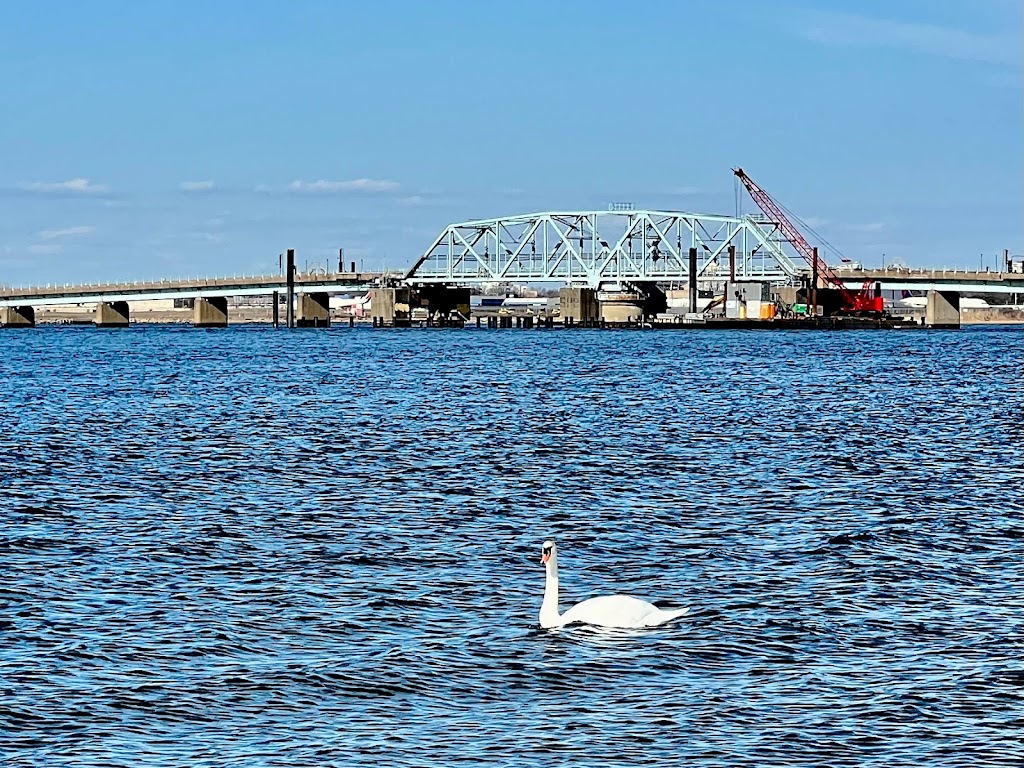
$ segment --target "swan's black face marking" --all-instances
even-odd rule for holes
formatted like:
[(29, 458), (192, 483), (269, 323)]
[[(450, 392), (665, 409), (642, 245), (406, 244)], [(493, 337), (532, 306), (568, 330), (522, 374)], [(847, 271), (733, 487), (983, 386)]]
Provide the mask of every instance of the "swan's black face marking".
[(543, 550), (543, 554), (546, 555), (550, 556), (552, 549), (551, 547), (544, 547)]
[(553, 542), (545, 542), (542, 549), (542, 554), (541, 563), (544, 564), (548, 563), (548, 562), (552, 556), (554, 546)]

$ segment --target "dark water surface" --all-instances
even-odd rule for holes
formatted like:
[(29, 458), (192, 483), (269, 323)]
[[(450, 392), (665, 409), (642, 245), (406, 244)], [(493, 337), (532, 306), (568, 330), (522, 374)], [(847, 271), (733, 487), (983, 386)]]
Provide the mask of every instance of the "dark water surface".
[[(1024, 329), (876, 333), (281, 330), (241, 326), (222, 331), (136, 326), (124, 331), (60, 328), (0, 332), (0, 762), (4, 766), (849, 765), (1021, 765), (1024, 760)], [(536, 626), (544, 579), (538, 548), (549, 534), (559, 541), (564, 607), (592, 595), (619, 591), (692, 612), (677, 624), (638, 632), (542, 631)]]

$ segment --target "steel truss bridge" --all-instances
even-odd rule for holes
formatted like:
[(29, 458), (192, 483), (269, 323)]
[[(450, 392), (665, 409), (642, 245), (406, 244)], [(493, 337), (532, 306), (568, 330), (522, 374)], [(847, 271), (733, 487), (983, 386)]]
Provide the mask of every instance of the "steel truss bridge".
[(735, 246), (734, 275), (741, 280), (794, 281), (807, 271), (783, 250), (785, 240), (779, 226), (760, 215), (738, 217), (652, 210), (610, 210), (606, 211), (548, 212), (464, 222), (448, 226), (409, 270), (405, 279), (412, 283), (561, 282), (598, 288), (610, 283), (688, 280), (688, 249), (697, 249), (697, 273), (700, 280), (724, 280), (730, 276), (729, 247)]

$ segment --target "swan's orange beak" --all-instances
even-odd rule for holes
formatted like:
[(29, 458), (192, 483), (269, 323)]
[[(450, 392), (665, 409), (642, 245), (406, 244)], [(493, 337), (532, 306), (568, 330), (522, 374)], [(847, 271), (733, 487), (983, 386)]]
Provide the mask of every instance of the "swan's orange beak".
[(548, 552), (544, 552), (546, 553), (543, 553), (540, 561), (542, 564), (546, 564), (549, 561), (550, 557), (550, 553)]

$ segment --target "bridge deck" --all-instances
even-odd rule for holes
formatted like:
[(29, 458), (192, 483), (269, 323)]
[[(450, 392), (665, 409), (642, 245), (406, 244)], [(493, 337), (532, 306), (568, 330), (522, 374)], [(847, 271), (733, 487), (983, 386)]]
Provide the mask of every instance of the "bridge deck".
[(965, 293), (1024, 293), (1024, 274), (1015, 272), (1002, 272), (944, 269), (921, 269), (843, 270), (837, 269), (836, 273), (848, 288), (857, 289), (865, 282), (880, 282), (884, 290), (944, 290)]
[(1015, 281), (1024, 283), (1024, 273), (1014, 272), (981, 271), (958, 269), (905, 269), (901, 268), (846, 270), (838, 268), (834, 270), (839, 277), (851, 280), (880, 280), (884, 282), (891, 282), (897, 280), (910, 280), (923, 281), (946, 280), (993, 282)]
[[(283, 274), (257, 276), (198, 278), (193, 279), (20, 287), (0, 287), (0, 306), (34, 305), (39, 306), (97, 302), (130, 301), (227, 296), (263, 295), (286, 291), (287, 282)], [(865, 282), (881, 282), (885, 290), (946, 290), (964, 293), (1024, 293), (1024, 273), (942, 269), (944, 270), (868, 269), (864, 270), (837, 270), (837, 274), (848, 288), (855, 289)], [(401, 273), (354, 272), (326, 274), (297, 274), (293, 282), (297, 292), (360, 290), (383, 284), (387, 280), (401, 280)], [(479, 281), (467, 280), (459, 282), (471, 283)], [(415, 275), (409, 281), (417, 282)]]
[[(0, 287), (0, 306), (15, 306), (20, 304), (45, 305), (84, 303), (98, 301), (123, 301), (177, 298), (196, 298), (221, 296), (268, 295), (275, 291), (284, 292), (287, 288), (287, 281), (284, 275), (265, 275), (261, 276), (201, 278), (193, 279), (21, 287)], [(297, 274), (294, 279), (294, 286), (297, 292), (353, 290), (379, 285), (386, 278), (400, 276), (396, 274), (371, 272), (355, 273), (311, 274)]]

